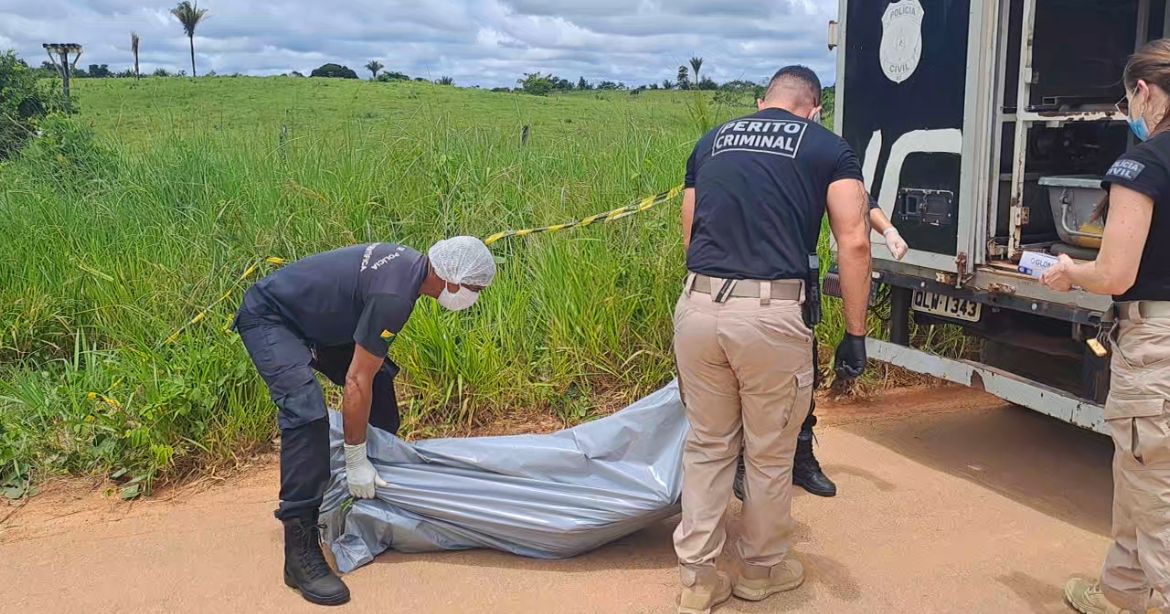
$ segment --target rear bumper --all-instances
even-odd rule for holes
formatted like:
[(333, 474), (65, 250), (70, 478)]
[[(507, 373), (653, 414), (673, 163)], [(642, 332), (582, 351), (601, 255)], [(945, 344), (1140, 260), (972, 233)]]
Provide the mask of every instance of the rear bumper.
[[(989, 267), (981, 267), (959, 288), (955, 288), (952, 275), (916, 266), (881, 260), (874, 260), (874, 279), (890, 286), (934, 293), (975, 301), (996, 309), (1005, 309), (1090, 326), (1097, 326), (1112, 304), (1111, 298), (1082, 292), (1058, 293), (1046, 288), (1036, 280), (1025, 276)], [(840, 286), (834, 269), (827, 274), (824, 286), (825, 295), (840, 297)], [(956, 321), (960, 326), (965, 323)]]
[(1078, 398), (1065, 392), (1028, 379), (991, 367), (967, 361), (944, 358), (915, 349), (873, 339), (867, 339), (867, 352), (870, 358), (987, 392), (1005, 400), (1087, 429), (1107, 435), (1103, 407)]

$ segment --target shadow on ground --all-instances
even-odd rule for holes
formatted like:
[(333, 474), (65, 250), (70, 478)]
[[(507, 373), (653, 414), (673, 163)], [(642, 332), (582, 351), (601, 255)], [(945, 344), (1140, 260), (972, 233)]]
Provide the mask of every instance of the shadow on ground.
[(1029, 611), (1038, 614), (1063, 614), (1071, 611), (1064, 601), (1061, 587), (1043, 581), (1024, 572), (1017, 571), (994, 579), (1008, 589), (1028, 605)]
[[(971, 481), (1040, 512), (1100, 535), (1107, 536), (1110, 530), (1112, 483), (1111, 471), (1112, 443), (1108, 438), (1018, 406), (1000, 404), (924, 414), (920, 419), (883, 419), (881, 405), (866, 404), (861, 410), (844, 406), (834, 409), (851, 414), (837, 427), (896, 452), (918, 463)], [(894, 487), (866, 468), (832, 465), (832, 451), (826, 449), (821, 454), (827, 473), (855, 475), (872, 482), (881, 490), (891, 492)], [(906, 413), (893, 409), (903, 418)]]

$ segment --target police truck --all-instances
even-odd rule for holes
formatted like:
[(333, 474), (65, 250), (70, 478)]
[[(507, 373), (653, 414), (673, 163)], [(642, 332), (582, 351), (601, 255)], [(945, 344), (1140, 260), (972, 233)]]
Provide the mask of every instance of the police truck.
[[(869, 357), (975, 388), (1082, 427), (1104, 432), (1103, 407), (1109, 380), (1108, 334), (1111, 327), (1111, 299), (1078, 291), (1065, 294), (1048, 291), (1035, 276), (1046, 261), (1062, 253), (1083, 261), (1096, 258), (1104, 229), (1095, 208), (1105, 195), (1100, 180), (1113, 161), (1133, 144), (1124, 115), (1116, 107), (1126, 94), (1120, 80), (1129, 55), (1146, 42), (1170, 32), (1166, 0), (840, 0), (838, 19), (829, 24), (829, 45), (837, 54), (835, 130), (847, 140), (861, 160), (867, 188), (912, 248), (900, 263), (891, 259), (880, 235), (873, 235), (874, 276), (889, 289), (890, 341), (869, 340)], [(953, 325), (979, 340), (980, 356), (957, 360), (936, 356), (913, 343), (910, 322), (922, 325)], [(826, 279), (826, 293), (835, 294), (831, 277)]]

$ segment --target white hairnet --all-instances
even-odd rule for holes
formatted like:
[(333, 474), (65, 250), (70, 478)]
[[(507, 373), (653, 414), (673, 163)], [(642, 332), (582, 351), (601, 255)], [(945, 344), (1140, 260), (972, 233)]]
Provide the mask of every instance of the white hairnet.
[(466, 284), (485, 287), (491, 284), (496, 272), (495, 260), (486, 245), (478, 238), (467, 236), (460, 236), (436, 242), (427, 253), (436, 274), (445, 281), (456, 284)]

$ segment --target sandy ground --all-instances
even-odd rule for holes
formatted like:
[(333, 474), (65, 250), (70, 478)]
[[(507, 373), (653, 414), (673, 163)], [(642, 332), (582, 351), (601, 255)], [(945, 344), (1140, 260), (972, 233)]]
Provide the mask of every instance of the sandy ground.
[[(1059, 589), (1068, 574), (1094, 575), (1108, 543), (1111, 444), (1104, 438), (963, 389), (939, 388), (895, 393), (864, 404), (824, 407), (819, 451), (827, 470), (838, 482), (842, 495), (825, 500), (800, 492), (793, 503), (799, 523), (795, 548), (809, 570), (804, 587), (756, 605), (732, 601), (719, 612), (1065, 612)], [(61, 486), (37, 497), (0, 523), (0, 612), (305, 612), (317, 610), (282, 585), (279, 524), (272, 518), (278, 473), (269, 460), (229, 480), (200, 488), (187, 488), (128, 505), (96, 492)], [(533, 561), (487, 551), (405, 556), (391, 553), (346, 577), (355, 599), (340, 612), (466, 612), (671, 613), (678, 585), (670, 537), (673, 519), (588, 555), (559, 562)], [(732, 531), (739, 510), (732, 504)], [(0, 520), (13, 510), (0, 507)]]

